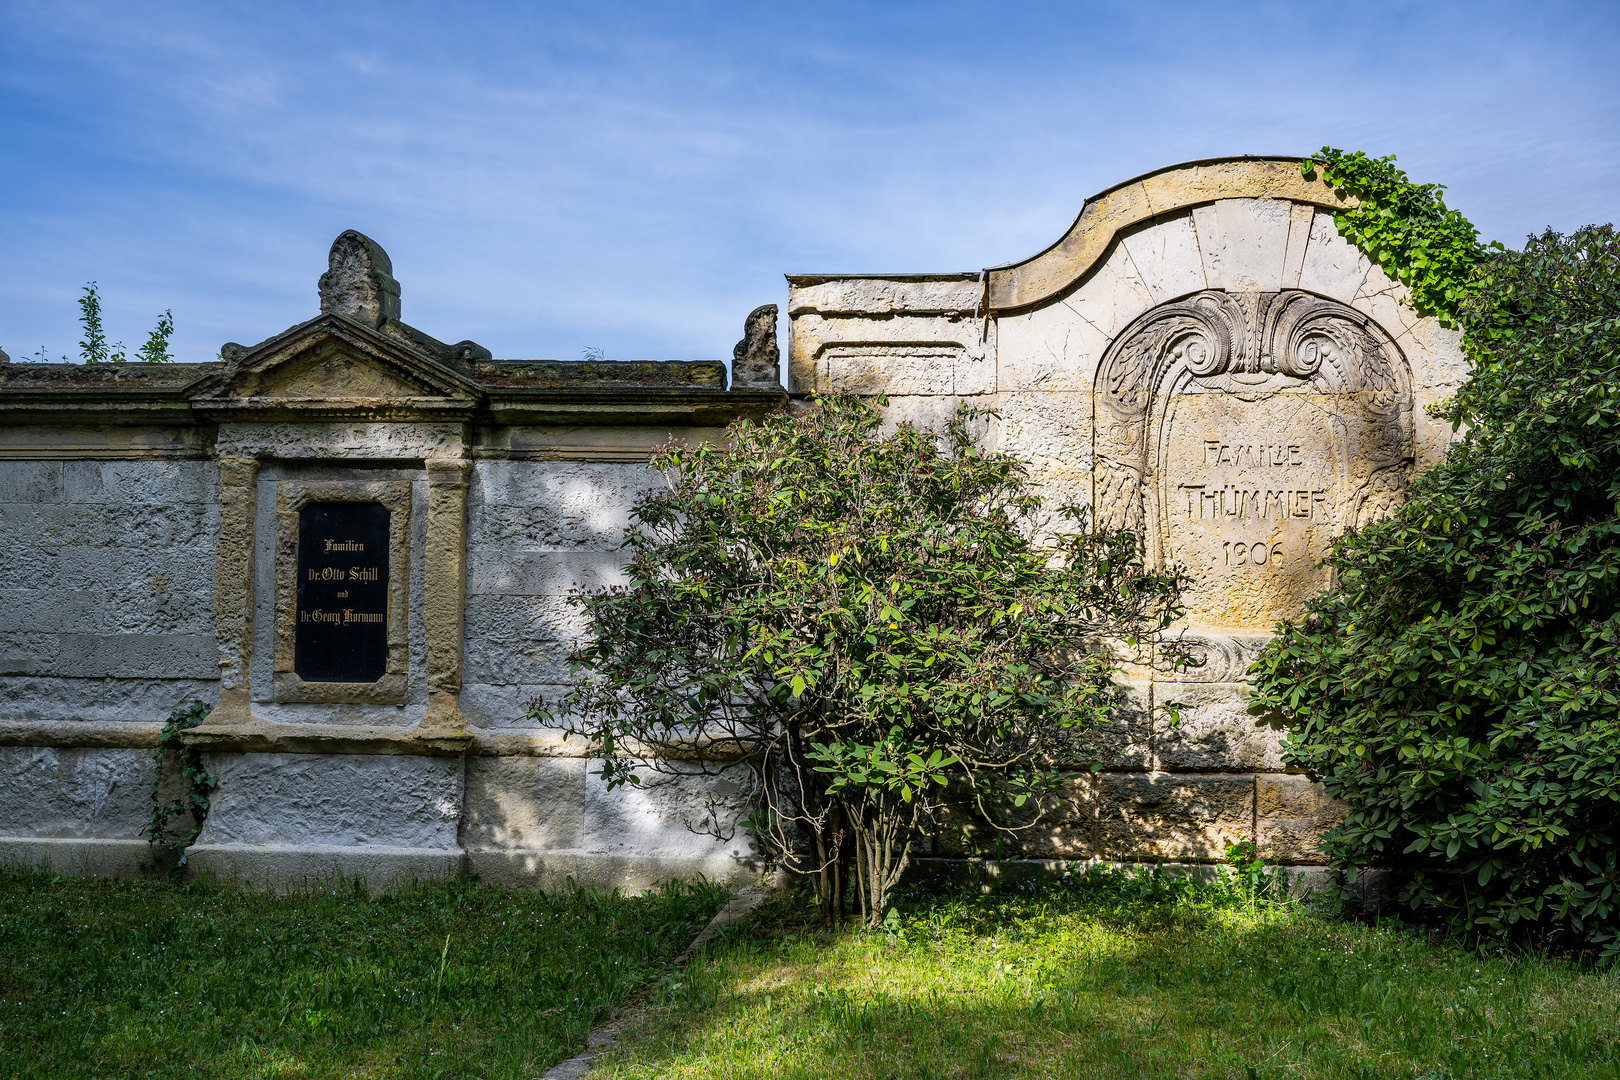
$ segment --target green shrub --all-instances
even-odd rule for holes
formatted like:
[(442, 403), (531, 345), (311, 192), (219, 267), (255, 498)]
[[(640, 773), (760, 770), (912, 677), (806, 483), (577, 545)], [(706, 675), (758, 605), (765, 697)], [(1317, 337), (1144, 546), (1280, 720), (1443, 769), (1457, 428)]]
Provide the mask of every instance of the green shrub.
[(734, 782), (746, 765), (755, 834), (774, 852), (802, 855), (796, 865), (815, 876), (825, 919), (839, 916), (850, 861), (867, 925), (880, 926), (887, 895), (907, 867), (912, 840), (944, 812), (948, 782), (980, 806), (1005, 800), (1020, 808), (1063, 784), (1057, 767), (1084, 754), (1080, 738), (1116, 708), (1120, 657), (1099, 641), (1146, 650), (1179, 615), (1180, 573), (1146, 568), (1138, 534), (1091, 529), (1082, 509), (1052, 507), (1054, 535), (1036, 544), (1043, 508), (1018, 458), (980, 450), (968, 428), (977, 416), (964, 409), (939, 434), (904, 424), (885, 436), (879, 411), (853, 397), (832, 395), (799, 410), (732, 425), (724, 442), (666, 445), (651, 462), (669, 482), (633, 507), (626, 584), (575, 595), (589, 628), (572, 658), (577, 684), (552, 710), (537, 702), (534, 716), (586, 737), (598, 751), (608, 787), (727, 769)]
[(1255, 667), (1254, 705), (1290, 721), (1287, 759), (1314, 772), (1350, 809), (1343, 823), (1327, 835), (1325, 849), (1347, 884), (1361, 867), (1384, 867), (1395, 895), (1412, 909), (1445, 916), (1462, 933), (1599, 946), (1606, 960), (1620, 955), (1620, 527), (1620, 238), (1607, 226), (1530, 238), (1522, 253), (1499, 249), (1475, 264), (1465, 289), (1454, 291), (1473, 377), (1439, 414), (1469, 428), (1437, 467), (1417, 480), (1396, 515), (1341, 538), (1328, 559), (1336, 580), (1298, 623), (1284, 624)]

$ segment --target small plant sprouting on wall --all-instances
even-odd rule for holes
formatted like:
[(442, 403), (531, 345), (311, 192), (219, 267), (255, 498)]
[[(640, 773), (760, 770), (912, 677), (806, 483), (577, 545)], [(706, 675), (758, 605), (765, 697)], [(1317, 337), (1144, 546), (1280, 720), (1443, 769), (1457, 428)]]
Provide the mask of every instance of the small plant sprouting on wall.
[[(210, 805), (209, 794), (218, 787), (218, 779), (203, 769), (200, 751), (184, 744), (178, 737), (182, 731), (199, 726), (213, 708), (199, 699), (169, 714), (151, 754), (156, 767), (149, 793), (152, 809), (144, 834), (150, 843), (182, 853), (178, 865), (183, 866), (186, 860), (183, 850), (192, 843), (200, 832)], [(171, 759), (177, 764), (182, 788), (179, 797), (167, 803), (162, 802), (160, 791), (165, 774), (165, 762)], [(170, 831), (170, 822), (183, 815), (189, 815), (193, 824), (183, 832)]]
[[(109, 344), (102, 321), (101, 306), (97, 282), (87, 282), (79, 299), (84, 337), (80, 343), (81, 357), (85, 363), (126, 363), (129, 359), (123, 343)], [(172, 362), (175, 358), (168, 350), (168, 344), (174, 328), (171, 310), (166, 309), (145, 343), (137, 352), (135, 358), (138, 362), (155, 363)]]

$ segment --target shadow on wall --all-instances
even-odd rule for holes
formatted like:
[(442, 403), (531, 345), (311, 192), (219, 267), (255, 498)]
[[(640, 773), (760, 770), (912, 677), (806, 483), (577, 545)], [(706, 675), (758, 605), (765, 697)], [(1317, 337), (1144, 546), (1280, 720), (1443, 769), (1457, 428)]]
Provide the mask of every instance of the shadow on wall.
[[(745, 815), (746, 777), (735, 774), (648, 777), (642, 786), (609, 790), (584, 757), (504, 756), (469, 758), (460, 839), (473, 872), (490, 881), (555, 889), (571, 878), (577, 883), (639, 891), (663, 880), (704, 878), (741, 885), (758, 879), (764, 869), (747, 835), (737, 824)], [(706, 830), (711, 817), (727, 830), (722, 840)]]

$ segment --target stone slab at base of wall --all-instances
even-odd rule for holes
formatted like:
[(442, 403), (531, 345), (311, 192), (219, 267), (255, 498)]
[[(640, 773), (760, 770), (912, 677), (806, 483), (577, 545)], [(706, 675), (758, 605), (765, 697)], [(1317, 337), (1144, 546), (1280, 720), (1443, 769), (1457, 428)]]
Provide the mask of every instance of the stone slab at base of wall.
[(338, 886), (360, 877), (373, 892), (418, 882), (444, 882), (465, 870), (465, 856), (458, 850), (418, 848), (302, 846), (195, 845), (187, 850), (187, 866), (192, 874), (229, 885), (244, 884), (280, 892)]
[[(1066, 873), (1083, 872), (1094, 865), (1105, 865), (1128, 871), (1158, 871), (1173, 875), (1189, 875), (1204, 881), (1213, 881), (1221, 872), (1231, 872), (1223, 863), (1158, 863), (1088, 859), (1081, 860), (940, 858), (922, 857), (911, 860), (903, 878), (904, 884), (954, 888), (980, 887), (987, 890), (993, 886), (1056, 880)], [(1280, 866), (1287, 873), (1292, 892), (1299, 894), (1320, 890), (1327, 885), (1329, 871), (1323, 866)]]
[(570, 882), (603, 890), (616, 889), (632, 895), (673, 879), (691, 882), (701, 878), (735, 887), (756, 884), (761, 876), (759, 866), (720, 855), (712, 857), (641, 855), (616, 855), (560, 850), (476, 850), (465, 853), (469, 872), (485, 883), (553, 892), (568, 888)]
[(48, 869), (72, 876), (122, 878), (138, 876), (148, 872), (158, 852), (143, 839), (28, 837), (0, 837), (0, 867), (17, 866)]

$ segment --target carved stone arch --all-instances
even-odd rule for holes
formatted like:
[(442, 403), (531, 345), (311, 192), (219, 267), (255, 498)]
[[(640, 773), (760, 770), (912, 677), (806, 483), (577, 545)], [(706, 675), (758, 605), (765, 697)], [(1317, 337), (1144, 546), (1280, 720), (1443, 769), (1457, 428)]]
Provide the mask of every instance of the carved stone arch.
[(1297, 290), (1242, 293), (1206, 290), (1157, 306), (1136, 319), (1112, 342), (1098, 365), (1093, 402), (1093, 506), (1101, 525), (1142, 529), (1157, 565), (1184, 564), (1197, 581), (1188, 611), (1195, 622), (1258, 627), (1296, 613), (1305, 597), (1323, 584), (1316, 566), (1334, 534), (1391, 510), (1398, 502), (1413, 456), (1411, 374), (1393, 339), (1365, 315), (1335, 301)]

